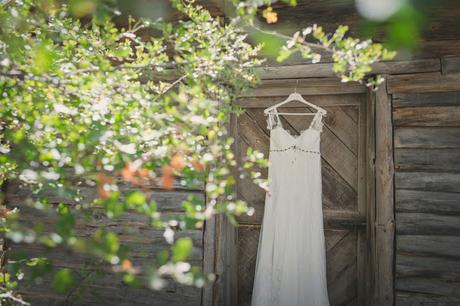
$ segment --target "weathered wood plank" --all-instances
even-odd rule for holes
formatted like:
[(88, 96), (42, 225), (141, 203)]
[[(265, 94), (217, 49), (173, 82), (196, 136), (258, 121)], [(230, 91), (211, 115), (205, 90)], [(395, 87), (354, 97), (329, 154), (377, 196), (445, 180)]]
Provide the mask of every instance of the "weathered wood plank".
[(323, 209), (357, 210), (357, 192), (348, 184), (344, 180), (328, 163), (323, 161), (322, 164), (322, 191)]
[(395, 152), (395, 168), (398, 170), (420, 170), (424, 171), (428, 170), (443, 171), (456, 171), (460, 170), (460, 149), (397, 149)]
[(426, 235), (397, 235), (397, 252), (400, 254), (410, 254), (443, 258), (460, 259), (460, 237), (456, 236), (427, 235)]
[(460, 215), (442, 215), (427, 213), (414, 213), (398, 212), (396, 215), (396, 230), (398, 235), (407, 235), (411, 234), (418, 235), (457, 235), (460, 230)]
[(356, 122), (346, 114), (342, 107), (335, 108), (327, 108), (328, 114), (323, 120), (326, 126), (326, 127), (330, 128), (333, 133), (356, 155), (358, 155), (359, 133), (358, 127)]
[(415, 277), (413, 278), (400, 278), (396, 280), (396, 290), (408, 291), (415, 292), (440, 295), (443, 296), (449, 296), (459, 298), (460, 296), (460, 282), (443, 281), (435, 278), (428, 278), (430, 277), (423, 278)]
[(446, 148), (460, 148), (460, 128), (427, 127), (412, 127), (408, 128), (396, 127), (395, 129), (394, 142), (395, 148), (435, 148), (439, 149)]
[(460, 71), (460, 57), (458, 56), (444, 56), (446, 57), (442, 57), (441, 62), (442, 60), (442, 73), (444, 74), (459, 73)]
[(460, 276), (460, 260), (448, 259), (444, 258), (421, 256), (417, 256), (401, 254), (399, 253), (396, 257), (396, 278), (417, 277), (429, 277), (444, 280), (453, 281), (455, 282)]
[[(203, 254), (202, 271), (205, 273), (215, 273), (216, 247), (217, 236), (216, 223), (216, 216), (213, 216), (205, 222), (203, 238)], [(213, 283), (207, 283), (203, 288), (201, 306), (213, 306), (214, 291)]]
[(339, 305), (344, 305), (357, 297), (357, 282), (358, 277), (357, 272), (357, 264), (356, 260), (357, 252), (356, 243), (357, 245), (357, 233), (355, 230), (351, 230), (331, 248), (328, 251), (326, 255), (327, 259), (327, 269), (328, 289), (330, 300)]
[(422, 46), (421, 52), (417, 52), (416, 56), (420, 58), (429, 58), (440, 57), (448, 55), (460, 55), (460, 40), (440, 40), (431, 41), (429, 40), (425, 40), (421, 42)]
[(342, 94), (365, 93), (366, 87), (363, 85), (356, 82), (343, 83), (337, 78), (313, 78), (309, 79), (299, 79), (271, 80), (266, 80), (257, 88), (244, 93), (241, 97), (256, 97), (279, 96), (286, 96), (292, 93), (295, 88), (298, 93), (302, 95), (321, 95)]
[[(350, 5), (346, 2), (328, 0), (324, 1), (299, 1), (296, 7), (291, 7), (287, 4), (280, 2), (273, 3), (274, 9), (278, 14), (278, 23), (270, 25), (270, 29), (276, 30), (291, 36), (295, 32), (309, 25), (315, 24), (321, 24), (325, 29), (326, 33), (330, 33), (340, 24), (346, 24), (350, 29), (348, 34), (352, 36), (359, 36), (360, 25), (362, 20), (354, 6)], [(455, 43), (459, 36), (457, 27), (459, 14), (456, 2), (432, 2), (422, 8), (425, 15), (426, 26), (424, 27), (423, 38), (429, 41), (443, 41), (443, 45), (448, 46)], [(374, 39), (380, 42), (383, 38), (383, 31), (375, 34)], [(407, 53), (402, 52), (401, 57), (408, 57)], [(444, 53), (447, 54), (458, 54), (458, 48), (456, 53)]]
[(393, 100), (393, 107), (405, 107), (438, 106), (456, 106), (460, 105), (460, 91), (454, 91), (452, 92), (436, 92), (414, 93), (397, 93), (392, 96)]
[(443, 296), (427, 294), (422, 294), (411, 292), (396, 291), (396, 306), (432, 306), (430, 305), (437, 306), (456, 306), (460, 305), (460, 298), (449, 296)]
[[(362, 94), (349, 94), (345, 95), (310, 95), (304, 98), (310, 102), (322, 107), (329, 107), (352, 106), (358, 106), (361, 102)], [(286, 99), (287, 95), (278, 94), (273, 96), (253, 97), (246, 97), (240, 98), (234, 103), (246, 109), (255, 108), (266, 108), (276, 104)], [(289, 103), (282, 106), (286, 108), (305, 107), (304, 103), (293, 101)]]
[[(214, 284), (214, 288), (212, 305), (219, 306), (231, 306), (236, 305), (238, 297), (237, 287), (238, 283), (237, 238), (237, 228), (233, 225), (225, 214), (220, 214), (216, 220), (216, 235), (217, 235), (215, 259), (215, 266), (216, 280)], [(237, 138), (239, 129), (237, 119), (235, 115), (232, 115), (228, 125), (228, 129), (231, 137)], [(232, 144), (232, 149), (235, 153), (235, 156), (239, 156), (239, 148), (236, 142)], [(235, 187), (237, 194), (240, 185), (238, 183)], [(234, 168), (231, 174), (237, 177)]]
[(393, 113), (394, 123), (397, 126), (460, 126), (460, 106), (446, 106), (444, 107), (420, 107), (400, 108), (396, 108)]
[(460, 74), (455, 74), (443, 75), (438, 72), (433, 72), (429, 73), (413, 74), (395, 75), (388, 77), (388, 93), (414, 92), (433, 92), (456, 91), (460, 91)]
[[(136, 288), (128, 286), (121, 281), (111, 287), (106, 287), (95, 284), (81, 284), (78, 290), (69, 296), (66, 294), (59, 294), (52, 291), (52, 281), (47, 279), (40, 284), (31, 283), (18, 290), (27, 298), (29, 298), (33, 305), (109, 305), (151, 305), (155, 306), (172, 305), (179, 305), (196, 306), (200, 305), (200, 288), (194, 288), (194, 290), (174, 288), (173, 286), (163, 291), (154, 291), (144, 287)], [(97, 281), (99, 276), (95, 276)]]
[(397, 212), (415, 212), (438, 213), (443, 213), (447, 214), (452, 213), (460, 213), (460, 193), (453, 193), (433, 192), (417, 190), (411, 190), (397, 189), (395, 198), (396, 200), (395, 207)]
[(376, 285), (374, 270), (377, 255), (376, 250), (376, 242), (375, 235), (376, 229), (375, 222), (376, 218), (375, 215), (376, 211), (375, 200), (376, 200), (375, 193), (375, 163), (376, 145), (375, 132), (376, 128), (375, 123), (375, 111), (376, 97), (375, 92), (369, 90), (367, 94), (367, 101), (366, 116), (367, 118), (365, 136), (366, 150), (366, 174), (365, 178), (366, 206), (366, 214), (368, 225), (365, 234), (363, 232), (359, 247), (365, 250), (366, 259), (364, 268), (367, 272), (363, 288), (367, 294), (367, 303), (371, 305), (377, 304), (376, 303), (377, 294), (374, 294)]
[(460, 178), (460, 173), (442, 173), (420, 172), (397, 172), (395, 176), (396, 180), (396, 189), (420, 190), (425, 191), (453, 192), (459, 192)]
[[(160, 211), (179, 211), (183, 210), (181, 202), (186, 201), (189, 195), (194, 195), (199, 200), (203, 201), (203, 192), (199, 191), (188, 191), (183, 190), (179, 191), (152, 190), (150, 193), (151, 198), (155, 200)], [(64, 203), (74, 205), (82, 203), (92, 203), (98, 196), (97, 188), (88, 186), (79, 186), (74, 189), (79, 190), (82, 200), (77, 202), (70, 194), (65, 194), (63, 190), (46, 190), (39, 195), (46, 197), (50, 204)], [(26, 198), (36, 198), (37, 196), (32, 194), (31, 188), (21, 187), (20, 182), (18, 181), (9, 181), (6, 196), (6, 201), (10, 206), (22, 203)], [(119, 188), (121, 192), (125, 194), (138, 189), (125, 185), (121, 185)]]
[(395, 230), (394, 215), (394, 202), (393, 204), (394, 192), (393, 188), (394, 182), (393, 149), (393, 130), (391, 118), (391, 100), (387, 92), (386, 83), (379, 85), (375, 98), (376, 120), (375, 118), (376, 134), (376, 158), (375, 162), (376, 194), (376, 235), (375, 240), (377, 257), (376, 258), (375, 273), (377, 285), (376, 292), (377, 305), (385, 306), (394, 304), (394, 294), (393, 290), (394, 282), (394, 234)]
[[(358, 175), (357, 171), (358, 165), (357, 157), (353, 153), (329, 128), (324, 128), (321, 137), (321, 156), (341, 175), (350, 186), (357, 190)], [(290, 116), (293, 118), (289, 118), (289, 122), (298, 132), (308, 128), (308, 123), (299, 116)], [(337, 154), (336, 152), (341, 152), (341, 154)]]
[(259, 226), (240, 226), (238, 229), (238, 300), (237, 306), (251, 305), (252, 292), (254, 281), (258, 244), (259, 240), (260, 228)]
[[(335, 77), (336, 75), (333, 71), (333, 63), (320, 63), (318, 64), (307, 64), (283, 66), (268, 66), (257, 68), (257, 71), (262, 79), (283, 79), (302, 78)], [(423, 59), (421, 60), (393, 61), (376, 63), (372, 67), (372, 73), (379, 74), (394, 74), (411, 73), (434, 72), (441, 71), (440, 59)]]

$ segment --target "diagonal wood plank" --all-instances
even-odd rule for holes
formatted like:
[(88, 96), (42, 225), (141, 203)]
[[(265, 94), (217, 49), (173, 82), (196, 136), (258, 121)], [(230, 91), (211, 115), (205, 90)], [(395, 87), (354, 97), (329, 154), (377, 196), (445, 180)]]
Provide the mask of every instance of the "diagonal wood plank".
[[(327, 162), (323, 161), (322, 166), (323, 207), (324, 209), (357, 210), (357, 194)], [(249, 224), (261, 224), (263, 216), (265, 200), (265, 191), (253, 183), (251, 179), (244, 177), (246, 178), (238, 178), (238, 186), (237, 190), (239, 198), (245, 200), (256, 210), (252, 216), (243, 215), (237, 218), (240, 223)], [(250, 146), (242, 139), (238, 139), (239, 153), (240, 155), (236, 157), (239, 162), (245, 156), (246, 149)], [(266, 178), (267, 174), (266, 169), (262, 170), (262, 177)]]
[(343, 110), (347, 107), (327, 107), (328, 115), (323, 119), (326, 126), (328, 128), (355, 154), (353, 155), (358, 155), (358, 124)]
[[(347, 120), (331, 119), (331, 128), (327, 124), (323, 129), (321, 144), (322, 156), (345, 180), (345, 181), (357, 191), (357, 157), (332, 130), (348, 130), (347, 134), (355, 134), (349, 138), (357, 137), (357, 126), (349, 119)], [(280, 116), (282, 121), (283, 127), (293, 133), (297, 133), (309, 127), (311, 118), (306, 118), (302, 116)], [(257, 126), (264, 131), (268, 138), (268, 131), (266, 127), (266, 117), (261, 109), (247, 110), (247, 116), (244, 120), (249, 117), (258, 123), (245, 124), (247, 126), (251, 125), (252, 128), (257, 128)], [(355, 146), (357, 147), (357, 139), (355, 140), (349, 140), (350, 145), (353, 146), (352, 142), (356, 142)], [(343, 113), (339, 115), (341, 118), (346, 117)], [(345, 132), (339, 132), (339, 134), (345, 134)], [(278, 110), (283, 111), (283, 107)], [(336, 117), (340, 114), (336, 112)], [(290, 109), (289, 113), (294, 109)]]
[(334, 246), (327, 251), (327, 265), (328, 289), (330, 298), (334, 305), (346, 305), (357, 296), (357, 287), (356, 283), (357, 279), (357, 264), (356, 259), (357, 251), (356, 246), (357, 236), (356, 231), (344, 231), (345, 233), (336, 243)]
[(333, 167), (323, 160), (322, 165), (322, 181), (323, 203), (323, 209), (357, 210), (357, 192), (335, 171)]
[[(350, 149), (348, 149), (340, 139), (326, 127), (323, 130), (321, 137), (321, 155), (347, 182), (353, 189), (357, 190), (357, 182), (358, 178), (357, 173), (357, 158)], [(291, 125), (298, 131), (301, 131), (308, 128), (309, 124), (297, 116), (291, 116), (288, 120)]]
[[(342, 110), (349, 107), (327, 107), (328, 115), (323, 119), (325, 126), (333, 133), (352, 151), (354, 155), (357, 155), (358, 147), (358, 130), (357, 123)], [(269, 136), (269, 132), (267, 128), (267, 116), (265, 116), (262, 109), (249, 109), (245, 112), (252, 118), (253, 118), (264, 132)], [(279, 108), (279, 112), (305, 112), (306, 109), (313, 112), (313, 109), (304, 107), (286, 108)], [(312, 116), (299, 116), (300, 119), (305, 121), (307, 128), (312, 120)], [(281, 116), (284, 127), (290, 129), (293, 133), (292, 127), (286, 124), (287, 116)]]
[[(351, 108), (359, 109), (355, 106), (350, 106), (348, 107), (326, 107), (328, 114), (323, 120), (326, 127), (334, 133), (356, 156), (358, 151), (358, 124), (357, 126), (358, 118), (352, 118), (343, 110)], [(258, 125), (269, 135), (269, 132), (267, 128), (267, 116), (264, 116), (263, 109), (260, 108), (256, 109), (248, 109), (246, 112), (250, 117), (257, 121)], [(283, 107), (278, 110), (281, 112), (290, 112), (294, 113), (299, 112), (305, 112), (305, 109), (314, 112), (315, 109), (303, 107), (285, 108)], [(300, 117), (309, 125), (313, 117), (309, 116)], [(286, 122), (285, 116), (281, 116), (284, 123)], [(290, 128), (285, 123), (284, 127)], [(357, 112), (355, 116), (359, 116)]]
[(239, 123), (239, 136), (243, 138), (248, 144), (260, 151), (264, 153), (265, 156), (268, 156), (269, 146), (269, 136), (262, 130), (259, 127), (249, 115), (243, 112), (238, 119)]
[(351, 106), (339, 106), (347, 115), (348, 116), (356, 123), (358, 123), (359, 119), (359, 107), (350, 105)]

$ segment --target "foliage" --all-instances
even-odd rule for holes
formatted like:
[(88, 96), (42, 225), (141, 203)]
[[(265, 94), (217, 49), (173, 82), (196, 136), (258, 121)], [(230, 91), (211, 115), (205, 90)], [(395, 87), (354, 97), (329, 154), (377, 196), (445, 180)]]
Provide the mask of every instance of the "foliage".
[[(33, 190), (33, 196), (26, 200), (33, 208), (56, 213), (57, 223), (47, 229), (44, 224), (20, 225), (20, 211), (8, 211), (3, 215), (2, 230), (13, 243), (39, 243), (49, 247), (62, 247), (73, 251), (86, 253), (102, 259), (123, 274), (136, 274), (140, 271), (150, 271), (150, 284), (157, 290), (168, 276), (187, 284), (202, 285), (208, 278), (186, 263), (192, 244), (189, 238), (174, 239), (174, 231), (200, 229), (204, 221), (217, 213), (224, 213), (231, 217), (248, 212), (247, 204), (236, 199), (232, 191), (233, 178), (230, 173), (235, 161), (225, 124), (233, 108), (230, 103), (239, 93), (257, 80), (251, 68), (261, 63), (256, 59), (257, 49), (244, 42), (245, 36), (233, 23), (225, 25), (202, 8), (175, 2), (175, 7), (189, 19), (174, 25), (169, 23), (129, 20), (128, 28), (118, 29), (110, 19), (95, 16), (92, 20), (84, 22), (70, 15), (68, 6), (34, 1), (18, 1), (3, 4), (0, 11), (1, 23), (0, 45), (1, 137), (0, 180), (20, 181), (22, 188)], [(100, 229), (89, 239), (79, 237), (75, 229), (77, 218), (84, 216), (91, 218), (102, 211), (109, 218), (120, 218), (126, 211), (136, 211), (148, 217), (150, 227), (163, 230), (171, 248), (149, 267), (133, 267), (129, 253), (120, 243), (116, 233), (108, 229)], [(151, 187), (171, 189), (178, 184), (190, 187), (205, 181), (208, 203), (191, 197), (183, 203), (184, 213), (174, 219), (159, 213)], [(66, 292), (73, 283), (73, 277), (69, 270), (57, 270), (53, 282), (57, 291)], [(99, 196), (91, 202), (84, 198), (80, 189), (86, 186), (97, 186)], [(61, 195), (75, 205), (49, 203), (52, 192)], [(20, 264), (11, 264), (5, 278), (22, 273)], [(156, 34), (143, 40), (137, 33), (148, 30)], [(267, 162), (258, 154), (257, 163)], [(30, 258), (21, 258), (18, 262), (26, 263)], [(4, 281), (4, 290), (12, 283)]]
[[(262, 17), (265, 18), (267, 23), (277, 23), (277, 17), (276, 12), (272, 9), (270, 1), (243, 1), (235, 0), (240, 15), (245, 16), (245, 20), (249, 28), (255, 29), (252, 33), (255, 40), (259, 42), (268, 45), (268, 53), (275, 54), (278, 62), (282, 62), (286, 60), (295, 53), (300, 53), (303, 58), (317, 64), (321, 61), (321, 52), (331, 54), (334, 63), (333, 67), (333, 71), (341, 78), (342, 82), (356, 81), (361, 82), (372, 70), (372, 64), (384, 60), (392, 60), (397, 53), (384, 48), (382, 44), (373, 42), (371, 39), (360, 40), (360, 39), (347, 36), (348, 26), (344, 25), (339, 25), (333, 34), (325, 33), (321, 25), (314, 24), (295, 32), (292, 36), (287, 36), (274, 31), (269, 31), (262, 28), (262, 26), (257, 24), (255, 17), (260, 6), (267, 6), (262, 11)], [(384, 80), (379, 75), (367, 78), (366, 85), (370, 87), (376, 87)], [(288, 0), (283, 1), (292, 6), (296, 6), (296, 1)]]
[[(200, 286), (214, 279), (187, 262), (194, 244), (189, 237), (175, 238), (176, 231), (202, 229), (205, 221), (217, 214), (225, 214), (233, 223), (236, 215), (253, 213), (245, 202), (237, 199), (233, 189), (235, 179), (232, 174), (236, 165), (227, 128), (230, 114), (240, 112), (232, 103), (239, 94), (258, 82), (253, 68), (263, 63), (257, 56), (260, 48), (248, 45), (241, 21), (249, 19), (236, 17), (225, 23), (212, 17), (204, 8), (173, 0), (173, 7), (185, 16), (184, 21), (174, 24), (168, 22), (130, 19), (126, 28), (117, 28), (111, 19), (110, 10), (101, 10), (89, 1), (71, 1), (68, 5), (50, 1), (17, 0), (0, 4), (0, 181), (19, 182), (22, 189), (32, 191), (22, 203), (44, 212), (54, 212), (57, 222), (50, 225), (21, 223), (21, 210), (1, 210), (0, 229), (11, 242), (37, 244), (92, 256), (108, 265), (128, 283), (135, 283), (137, 274), (148, 273), (147, 285), (154, 289), (161, 289), (170, 278), (185, 284)], [(341, 27), (331, 36), (326, 35), (317, 25), (295, 34), (280, 51), (280, 61), (297, 51), (316, 63), (319, 58), (305, 38), (310, 34), (319, 42), (313, 46), (334, 50), (334, 69), (345, 81), (362, 79), (372, 63), (392, 55), (379, 45), (345, 37), (346, 27)], [(159, 254), (157, 260), (146, 266), (138, 266), (113, 229), (100, 228), (89, 238), (78, 236), (76, 226), (81, 219), (92, 220), (102, 213), (108, 218), (117, 219), (132, 211), (145, 215), (148, 221), (146, 225), (162, 231), (170, 247)], [(68, 292), (76, 282), (71, 270), (54, 268), (52, 261), (45, 258), (31, 258), (25, 253), (23, 257), (11, 258), (1, 274), (1, 298), (21, 303), (21, 299), (12, 291), (21, 279), (40, 279), (44, 273), (53, 273), (52, 284), (58, 292)], [(179, 185), (193, 188), (204, 183), (207, 202), (192, 196), (182, 203), (185, 212), (174, 217), (161, 214), (151, 188), (173, 189)], [(256, 169), (268, 165), (261, 152), (249, 149), (239, 170), (263, 188), (267, 186)], [(95, 200), (85, 197), (82, 188), (94, 188), (98, 191)], [(58, 194), (67, 203), (54, 203), (49, 194)], [(276, 21), (270, 10), (265, 15)]]

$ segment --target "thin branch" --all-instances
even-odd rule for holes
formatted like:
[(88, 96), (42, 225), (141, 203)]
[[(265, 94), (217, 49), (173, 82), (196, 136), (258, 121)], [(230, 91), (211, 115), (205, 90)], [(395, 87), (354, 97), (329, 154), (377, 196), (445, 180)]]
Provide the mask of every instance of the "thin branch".
[(8, 299), (25, 306), (30, 306), (31, 304), (21, 299), (16, 297), (10, 292), (0, 293), (0, 299)]
[(157, 96), (156, 95), (155, 100), (161, 97), (166, 93), (173, 88), (183, 80), (188, 75), (183, 75), (172, 83), (164, 90)]
[[(248, 25), (251, 27), (262, 33), (269, 35), (274, 36), (281, 38), (285, 40), (289, 40), (293, 38), (292, 37), (279, 33), (275, 31), (271, 31), (265, 30), (257, 26), (252, 24), (253, 25)], [(313, 49), (317, 48), (318, 49), (322, 49), (328, 52), (332, 53), (335, 51), (331, 48), (320, 44), (308, 42), (303, 41), (301, 44), (309, 47)]]
[[(117, 70), (130, 69), (134, 69), (157, 68), (172, 69), (177, 67), (179, 63), (173, 62), (165, 62), (167, 63), (156, 64), (134, 65), (122, 65), (114, 66), (113, 69), (105, 70), (103, 71), (112, 72)], [(92, 67), (94, 68), (89, 68), (76, 70), (71, 73), (72, 74), (77, 74), (84, 73), (102, 71), (97, 67)], [(186, 64), (189, 62), (185, 62), (185, 61), (180, 64)]]

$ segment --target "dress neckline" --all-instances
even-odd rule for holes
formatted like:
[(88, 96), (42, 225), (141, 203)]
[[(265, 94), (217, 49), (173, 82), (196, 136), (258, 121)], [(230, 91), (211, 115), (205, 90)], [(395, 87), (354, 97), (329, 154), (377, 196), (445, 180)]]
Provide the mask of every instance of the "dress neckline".
[(277, 125), (273, 130), (279, 129), (281, 130), (287, 135), (294, 140), (296, 140), (300, 138), (309, 131), (312, 130), (317, 130), (312, 127), (310, 127), (301, 131), (300, 131), (298, 135), (294, 135), (292, 134), (287, 130), (280, 125)]
[(311, 130), (318, 130), (314, 128), (315, 121), (316, 122), (318, 119), (318, 117), (321, 113), (318, 111), (317, 111), (312, 119), (312, 120), (308, 128), (301, 130), (298, 135), (294, 135), (292, 134), (282, 126), (281, 121), (278, 116), (277, 112), (275, 112), (275, 113), (277, 117), (278, 121), (276, 125), (273, 130), (280, 129), (291, 138), (291, 139), (296, 140), (300, 138), (307, 132)]

